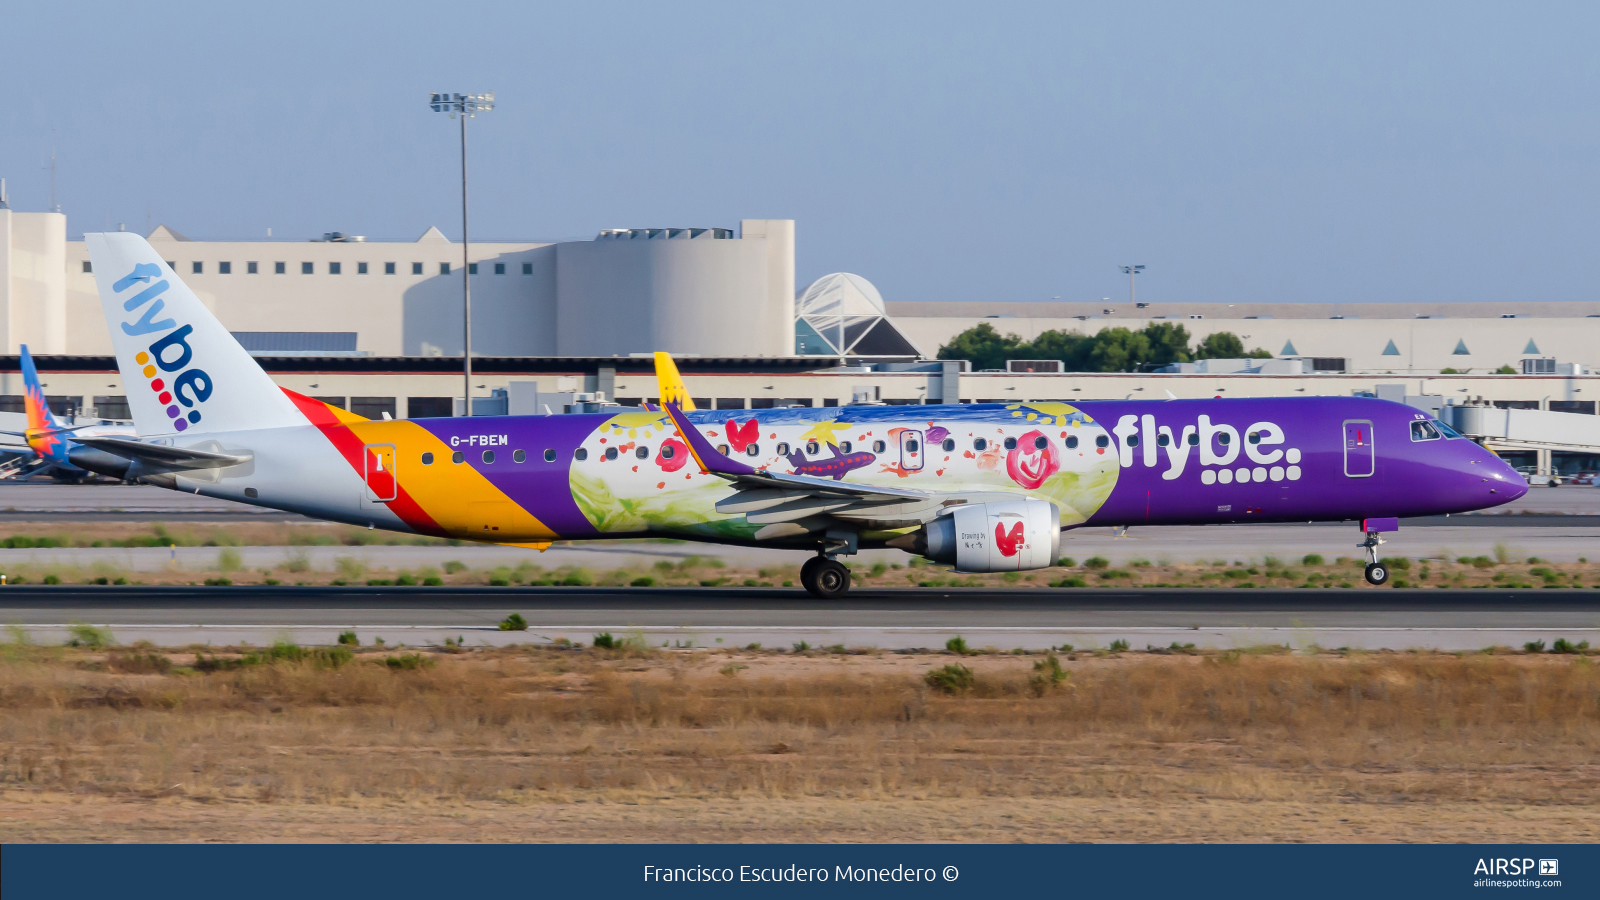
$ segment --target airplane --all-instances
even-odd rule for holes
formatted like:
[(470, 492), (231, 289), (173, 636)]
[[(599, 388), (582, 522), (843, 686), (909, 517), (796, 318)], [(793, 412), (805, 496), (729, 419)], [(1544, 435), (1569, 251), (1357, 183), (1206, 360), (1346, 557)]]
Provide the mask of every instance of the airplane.
[(663, 391), (662, 408), (583, 414), (370, 421), (276, 385), (143, 239), (131, 232), (85, 235), (138, 436), (75, 438), (115, 459), (108, 470), (145, 483), (372, 528), (543, 549), (552, 542), (661, 536), (810, 552), (800, 580), (818, 598), (840, 598), (850, 587), (849, 569), (837, 559), (865, 548), (897, 547), (965, 572), (1019, 571), (1055, 565), (1064, 532), (1086, 526), (1360, 521), (1371, 584), (1389, 580), (1376, 549), (1403, 517), (1465, 512), (1510, 502), (1529, 490), (1513, 468), (1428, 413), (1399, 403), (1359, 397), (1057, 402), (688, 411), (681, 388)]
[(93, 470), (85, 461), (97, 462), (102, 465), (115, 462), (115, 458), (106, 458), (104, 453), (82, 445), (73, 439), (74, 435), (89, 437), (116, 436), (133, 437), (136, 430), (127, 426), (111, 424), (65, 425), (58, 420), (49, 406), (32, 357), (27, 345), (20, 346), (20, 358), (24, 381), (24, 408), (28, 424), (23, 432), (0, 431), (0, 434), (23, 438), (33, 457), (15, 468), (7, 477), (15, 479), (27, 478), (46, 469), (57, 482), (70, 483), (79, 482)]

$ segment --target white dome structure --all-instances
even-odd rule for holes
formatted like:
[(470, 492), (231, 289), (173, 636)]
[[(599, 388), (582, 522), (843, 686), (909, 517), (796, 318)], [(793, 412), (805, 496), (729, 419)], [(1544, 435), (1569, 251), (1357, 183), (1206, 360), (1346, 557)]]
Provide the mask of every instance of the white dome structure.
[(796, 300), (795, 345), (797, 355), (858, 356), (919, 356), (919, 352), (895, 327), (887, 315), (885, 304), (878, 290), (864, 277), (848, 273), (833, 273), (817, 279)]

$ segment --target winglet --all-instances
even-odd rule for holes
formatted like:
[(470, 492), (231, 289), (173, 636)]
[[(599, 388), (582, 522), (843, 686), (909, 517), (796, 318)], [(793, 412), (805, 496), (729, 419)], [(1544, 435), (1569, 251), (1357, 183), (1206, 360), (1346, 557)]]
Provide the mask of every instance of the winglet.
[(729, 477), (754, 474), (757, 469), (726, 457), (713, 446), (687, 419), (682, 409), (675, 402), (664, 402), (665, 409), (671, 417), (680, 435), (686, 443), (692, 456), (705, 474), (714, 474)]
[(671, 356), (668, 352), (656, 351), (654, 355), (656, 376), (662, 404), (675, 403), (685, 412), (697, 410), (692, 399), (688, 395), (687, 389)]

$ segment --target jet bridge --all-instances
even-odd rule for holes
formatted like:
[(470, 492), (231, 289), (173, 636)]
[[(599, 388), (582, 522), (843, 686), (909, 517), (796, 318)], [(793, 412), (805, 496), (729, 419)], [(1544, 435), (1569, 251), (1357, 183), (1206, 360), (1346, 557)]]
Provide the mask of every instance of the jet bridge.
[(1531, 451), (1536, 454), (1538, 475), (1551, 475), (1551, 452), (1570, 452), (1600, 455), (1600, 416), (1529, 409), (1503, 409), (1490, 406), (1454, 406), (1441, 409), (1439, 416), (1466, 436), (1495, 451)]

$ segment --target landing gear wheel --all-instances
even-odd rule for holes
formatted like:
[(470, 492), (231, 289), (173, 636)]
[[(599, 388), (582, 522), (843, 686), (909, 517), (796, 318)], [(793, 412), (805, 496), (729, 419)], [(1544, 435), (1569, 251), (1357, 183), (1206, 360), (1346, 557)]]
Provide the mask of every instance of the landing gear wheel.
[(822, 599), (833, 599), (843, 596), (850, 588), (850, 572), (844, 565), (834, 560), (820, 558), (814, 560), (810, 580), (807, 582), (804, 568), (802, 572), (802, 582), (813, 595)]
[(1389, 571), (1386, 564), (1376, 562), (1366, 565), (1364, 574), (1367, 582), (1374, 585), (1383, 585), (1389, 580)]
[(818, 566), (827, 560), (823, 557), (818, 556), (807, 560), (803, 565), (800, 571), (800, 577), (801, 585), (810, 593), (814, 595), (818, 593), (816, 585), (816, 575)]

